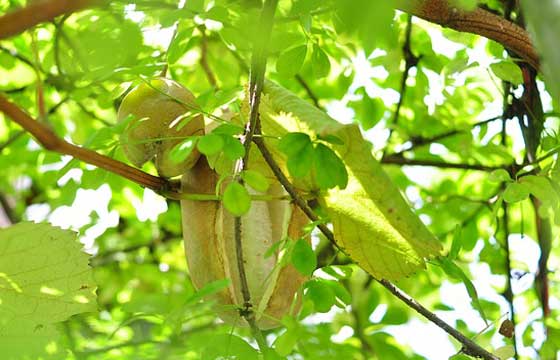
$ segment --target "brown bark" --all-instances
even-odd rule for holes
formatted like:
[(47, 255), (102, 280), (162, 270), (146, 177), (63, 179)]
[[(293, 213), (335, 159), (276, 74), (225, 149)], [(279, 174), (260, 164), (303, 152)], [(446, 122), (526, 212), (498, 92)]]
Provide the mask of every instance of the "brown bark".
[(446, 0), (400, 0), (398, 3), (401, 10), (433, 23), (462, 32), (466, 32), (482, 36), (495, 41), (517, 54), (521, 59), (525, 61), (538, 71), (539, 68), (539, 57), (532, 43), (529, 35), (527, 31), (514, 23), (503, 18), (488, 11), (478, 8), (472, 11), (464, 11), (453, 6)]
[(49, 21), (61, 15), (70, 13), (92, 6), (102, 3), (102, 0), (40, 0), (31, 3), (25, 7), (10, 12), (0, 17), (0, 40), (16, 35), (38, 24)]

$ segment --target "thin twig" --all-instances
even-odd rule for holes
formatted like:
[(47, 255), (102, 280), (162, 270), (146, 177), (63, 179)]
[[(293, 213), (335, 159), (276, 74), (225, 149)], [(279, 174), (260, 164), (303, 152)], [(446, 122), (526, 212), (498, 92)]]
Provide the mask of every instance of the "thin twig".
[[(517, 341), (515, 332), (516, 326), (516, 315), (514, 303), (514, 295), (512, 285), (512, 278), (511, 255), (509, 239), (510, 234), (509, 223), (509, 206), (507, 202), (503, 201), (502, 204), (502, 211), (503, 211), (501, 224), (503, 229), (503, 245), (505, 254), (506, 287), (502, 295), (508, 303), (510, 311), (509, 318), (513, 325), (514, 333), (512, 339), (514, 350), (514, 357), (516, 360), (519, 358)], [(503, 97), (503, 103), (502, 126), (500, 136), (501, 145), (505, 147), (508, 145), (507, 127), (508, 113), (510, 109), (508, 98), (512, 90), (512, 86), (509, 82), (503, 81), (504, 96)], [(505, 15), (508, 20), (510, 17), (514, 1), (509, 1), (506, 5), (506, 11)], [(502, 192), (506, 189), (506, 184), (502, 183), (500, 187)]]
[(320, 106), (318, 97), (315, 94), (307, 82), (303, 78), (300, 74), (296, 74), (295, 77), (298, 82), (304, 89), (310, 99), (311, 99), (313, 103), (317, 108), (322, 109), (322, 107)]
[[(410, 139), (411, 145), (408, 147), (390, 155), (401, 155), (405, 152), (411, 151), (413, 149), (419, 147), (437, 142), (446, 138), (470, 131), (470, 129), (455, 129), (430, 137), (414, 137)], [(499, 117), (495, 117), (478, 122), (471, 125), (471, 129), (482, 126), (494, 121), (498, 120), (502, 118), (500, 115)]]
[(390, 127), (389, 134), (386, 142), (389, 146), (394, 131), (398, 125), (398, 122), (401, 108), (404, 102), (407, 87), (406, 85), (409, 75), (411, 68), (417, 65), (420, 58), (416, 56), (412, 53), (411, 47), (412, 15), (408, 15), (407, 19), (407, 23), (405, 33), (405, 40), (402, 49), (403, 54), (405, 62), (405, 66), (402, 74), (400, 86), (400, 95), (394, 114)]
[(34, 68), (34, 65), (32, 61), (19, 53), (18, 51), (11, 49), (9, 49), (3, 46), (0, 46), (0, 51), (4, 52), (8, 54), (22, 62), (30, 67)]
[(479, 164), (450, 163), (435, 160), (413, 159), (408, 159), (402, 156), (396, 155), (388, 155), (381, 160), (382, 163), (387, 164), (393, 164), (413, 166), (422, 166), (443, 168), (456, 169), (473, 170), (489, 172), (499, 169), (510, 169), (511, 165), (494, 166), (490, 166)]
[(202, 24), (199, 28), (201, 34), (200, 51), (200, 58), (199, 62), (202, 68), (205, 73), (207, 79), (210, 84), (215, 90), (219, 89), (216, 78), (208, 62), (208, 39), (206, 33), (206, 28)]
[[(259, 132), (260, 127), (259, 122), (259, 107), (266, 69), (268, 44), (272, 30), (274, 15), (276, 11), (278, 0), (267, 0), (263, 5), (257, 30), (258, 37), (255, 40), (250, 71), (249, 96), (250, 111), (249, 118), (245, 130), (242, 141), (245, 151), (245, 155), (236, 165), (235, 181), (242, 184), (243, 182), (239, 175), (244, 169), (248, 161), (254, 134)], [(268, 346), (265, 338), (258, 326), (256, 322), (254, 312), (252, 308), (251, 297), (244, 264), (243, 251), (242, 221), (241, 217), (235, 217), (234, 222), (234, 232), (238, 273), (240, 278), (241, 288), (244, 303), (240, 313), (245, 319), (249, 325), (261, 352), (268, 353)]]
[(7, 139), (4, 143), (0, 144), (0, 154), (2, 153), (4, 149), (5, 149), (17, 140), (23, 135), (25, 134), (25, 131), (17, 131)]
[(407, 294), (388, 281), (375, 279), (379, 283), (395, 296), (431, 322), (435, 324), (457, 340), (463, 345), (462, 352), (468, 355), (489, 360), (500, 360), (498, 357), (485, 350), (477, 344), (448, 324)]

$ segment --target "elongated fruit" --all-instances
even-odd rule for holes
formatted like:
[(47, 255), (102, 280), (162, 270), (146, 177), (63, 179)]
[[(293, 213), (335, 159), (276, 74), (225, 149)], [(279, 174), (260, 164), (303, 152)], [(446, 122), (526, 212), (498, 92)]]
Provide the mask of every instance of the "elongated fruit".
[(121, 140), (124, 151), (128, 158), (138, 168), (148, 161), (154, 159), (159, 175), (166, 177), (171, 177), (181, 175), (195, 164), (201, 154), (195, 149), (184, 159), (175, 163), (169, 156), (172, 149), (190, 136), (204, 134), (204, 120), (198, 109), (193, 94), (177, 82), (164, 78), (155, 78), (150, 81), (141, 84), (128, 93), (123, 100), (118, 112), (118, 121), (130, 121), (122, 135)]
[[(281, 325), (279, 320), (292, 309), (297, 309), (299, 304), (293, 300), (295, 294), (306, 279), (293, 266), (279, 263), (283, 247), (267, 256), (266, 251), (277, 242), (288, 237), (294, 241), (302, 236), (302, 228), (307, 222), (305, 215), (288, 201), (274, 201), (253, 201), (250, 211), (241, 218), (242, 247), (245, 269), (251, 301), (259, 327), (265, 329)], [(227, 278), (231, 280), (229, 286), (214, 296), (220, 306), (217, 313), (226, 322), (239, 325), (246, 323), (239, 315), (238, 309), (243, 307), (244, 301), (242, 294), (236, 254), (234, 231), (234, 219), (218, 201), (201, 201), (181, 200), (184, 242), (186, 254), (192, 281), (198, 289), (213, 281)], [(183, 192), (205, 194), (214, 194), (218, 178), (217, 174), (210, 169), (205, 159), (201, 158), (199, 162), (182, 177)], [(267, 193), (271, 195), (283, 195), (283, 190), (279, 183), (271, 185)]]

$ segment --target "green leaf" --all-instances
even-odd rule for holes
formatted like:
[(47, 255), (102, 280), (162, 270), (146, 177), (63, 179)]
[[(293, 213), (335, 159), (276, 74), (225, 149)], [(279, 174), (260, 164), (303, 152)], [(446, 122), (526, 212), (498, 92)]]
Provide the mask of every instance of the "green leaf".
[(451, 260), (455, 260), (457, 257), (462, 247), (462, 236), (461, 227), (458, 223), (455, 228), (454, 234), (452, 242), (451, 248), (447, 257), (447, 258)]
[(309, 173), (313, 165), (314, 151), (312, 142), (308, 135), (301, 133), (289, 133), (282, 137), (278, 146), (281, 151), (288, 155), (287, 164), (288, 170), (292, 176), (300, 179)]
[(250, 170), (244, 170), (241, 174), (242, 179), (250, 186), (254, 189), (263, 193), (267, 191), (270, 185), (268, 179), (258, 171)]
[(309, 243), (304, 239), (298, 239), (295, 244), (291, 254), (291, 262), (294, 266), (301, 274), (310, 276), (313, 273), (317, 266), (317, 259), (315, 254)]
[(247, 189), (237, 182), (233, 182), (228, 184), (224, 192), (223, 197), (223, 203), (225, 208), (231, 213), (235, 216), (241, 216), (245, 214), (249, 211), (251, 204), (251, 199)]
[(233, 137), (224, 137), (224, 142), (223, 149), (225, 157), (230, 160), (234, 161), (241, 158), (245, 155), (245, 149), (239, 140)]
[(167, 56), (167, 60), (169, 64), (175, 64), (186, 52), (189, 43), (193, 37), (193, 33), (194, 27), (184, 27), (183, 24), (180, 24), (177, 34), (173, 39), (169, 47)]
[(343, 286), (341, 282), (332, 280), (328, 280), (322, 279), (321, 281), (325, 284), (329, 285), (333, 291), (337, 299), (341, 301), (343, 303), (341, 304), (335, 304), (338, 306), (342, 308), (343, 308), (347, 305), (350, 305), (352, 301), (352, 297), (348, 290)]
[(461, 354), (456, 354), (452, 356), (447, 360), (472, 360), (473, 358), (467, 355)]
[(343, 140), (334, 135), (330, 134), (324, 135), (318, 134), (317, 138), (321, 140), (329, 143), (333, 145), (344, 145), (344, 144)]
[(192, 304), (197, 302), (210, 295), (213, 295), (226, 288), (230, 285), (231, 281), (230, 279), (221, 279), (210, 282), (206, 284), (201, 288), (197, 291), (184, 302), (187, 304)]
[(386, 107), (382, 100), (378, 98), (371, 98), (366, 91), (365, 88), (361, 88), (355, 92), (362, 95), (362, 99), (358, 101), (354, 101), (349, 104), (355, 111), (358, 120), (360, 124), (364, 130), (368, 130), (375, 126), (383, 117)]
[(244, 130), (243, 127), (232, 124), (226, 123), (228, 124), (222, 124), (215, 128), (212, 132), (214, 134), (226, 135), (230, 136), (239, 135), (243, 134)]
[(197, 141), (198, 137), (189, 137), (173, 147), (173, 149), (169, 153), (170, 160), (174, 163), (179, 163), (185, 160), (192, 152), (195, 148)]
[(492, 353), (502, 360), (505, 360), (510, 359), (515, 356), (515, 349), (513, 345), (505, 345), (503, 346), (498, 348)]
[(279, 150), (283, 152), (289, 156), (295, 156), (299, 153), (303, 151), (307, 146), (311, 144), (311, 140), (309, 135), (303, 133), (295, 132), (293, 133), (288, 133), (282, 137), (278, 145)]
[(307, 45), (302, 45), (286, 50), (280, 54), (276, 64), (276, 69), (279, 74), (286, 77), (293, 76), (297, 74), (301, 68), (304, 62), (307, 52)]
[(313, 73), (315, 77), (320, 78), (327, 76), (330, 72), (331, 64), (330, 66), (330, 61), (328, 56), (318, 45), (314, 45), (313, 49), (312, 58), (312, 65)]
[[(291, 321), (286, 323), (286, 331), (275, 340), (274, 344), (274, 348), (280, 356), (287, 356), (292, 353), (297, 343), (301, 337), (301, 331), (297, 322)], [(287, 321), (282, 321), (285, 323)]]
[(197, 146), (199, 150), (202, 154), (209, 155), (213, 155), (217, 153), (223, 149), (225, 143), (223, 137), (212, 133), (206, 135), (199, 138)]
[(512, 62), (508, 61), (501, 61), (503, 62), (495, 63), (491, 64), (490, 67), (494, 74), (499, 78), (504, 81), (509, 82), (516, 86), (523, 83), (523, 77), (520, 69), (517, 65)]
[(445, 257), (440, 257), (438, 261), (445, 273), (451, 277), (462, 281), (471, 299), (473, 307), (477, 310), (486, 323), (487, 322), (487, 318), (481, 305), (479, 299), (476, 289), (470, 280), (459, 266), (454, 262)]
[(201, 359), (232, 359), (255, 360), (259, 359), (259, 352), (241, 338), (232, 334), (213, 334), (207, 341), (207, 347), (203, 349)]
[[(375, 277), (396, 280), (408, 275), (425, 267), (424, 259), (439, 255), (442, 248), (441, 244), (411, 210), (398, 189), (386, 174), (379, 163), (372, 155), (371, 144), (364, 140), (357, 125), (342, 125), (315, 107), (274, 83), (266, 81), (264, 91), (265, 95), (261, 104), (261, 120), (264, 128), (269, 131), (266, 135), (281, 137), (287, 133), (309, 129), (310, 134), (333, 135), (341, 139), (344, 145), (331, 147), (339, 158), (343, 158), (348, 175), (348, 184), (345, 189), (333, 188), (318, 198), (331, 221), (337, 244), (344, 249), (354, 262)], [(279, 159), (283, 155), (278, 151), (275, 155)]]
[(333, 188), (337, 186), (341, 189), (344, 189), (348, 183), (348, 174), (345, 166), (341, 159), (328, 147), (322, 144), (317, 144), (317, 145), (314, 151), (314, 165), (316, 180), (320, 188), (325, 189)]
[(329, 311), (335, 303), (336, 299), (335, 294), (331, 287), (326, 283), (320, 279), (315, 279), (307, 282), (307, 291), (306, 293), (307, 297), (311, 299), (315, 306), (316, 311), (324, 313)]
[(493, 171), (489, 174), (488, 180), (493, 183), (499, 183), (503, 182), (512, 181), (512, 180), (509, 174), (506, 170), (502, 169), (498, 169)]
[(406, 323), (409, 319), (406, 311), (400, 307), (394, 306), (390, 306), (387, 310), (381, 321), (381, 323), (389, 325), (400, 325)]
[(514, 183), (509, 183), (503, 193), (503, 197), (506, 202), (511, 203), (519, 202), (528, 198), (530, 193), (529, 188), (524, 184), (516, 182), (512, 182)]
[(43, 352), (47, 343), (58, 340), (62, 336), (54, 326), (75, 314), (96, 311), (95, 285), (91, 268), (88, 263), (90, 257), (82, 251), (82, 246), (77, 239), (76, 233), (58, 228), (48, 224), (20, 223), (0, 231), (0, 346), (3, 356), (10, 359), (12, 355), (29, 355)]

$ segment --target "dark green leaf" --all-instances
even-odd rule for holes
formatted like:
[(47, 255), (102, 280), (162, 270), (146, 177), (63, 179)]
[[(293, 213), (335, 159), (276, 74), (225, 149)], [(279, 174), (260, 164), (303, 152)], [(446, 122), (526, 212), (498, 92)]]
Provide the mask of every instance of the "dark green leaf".
[(313, 164), (313, 146), (308, 135), (301, 133), (288, 133), (280, 140), (279, 149), (288, 156), (287, 165), (289, 171), (292, 176), (300, 178), (308, 174)]
[(345, 166), (341, 159), (336, 154), (336, 153), (326, 146), (318, 143), (314, 151), (314, 160), (316, 180), (320, 188), (327, 189), (337, 186), (342, 189), (346, 187), (348, 182), (348, 174)]
[(242, 179), (250, 186), (254, 189), (261, 192), (266, 192), (270, 186), (268, 179), (258, 171), (250, 170), (244, 170), (241, 174)]
[(317, 78), (321, 78), (327, 76), (330, 72), (331, 64), (330, 66), (330, 61), (328, 56), (318, 45), (314, 45), (312, 56), (312, 65), (313, 73)]
[(206, 135), (199, 138), (197, 147), (202, 154), (208, 155), (212, 155), (217, 153), (223, 149), (225, 143), (222, 136), (211, 133)]
[(455, 260), (457, 257), (462, 247), (462, 231), (461, 227), (458, 223), (455, 228), (453, 239), (450, 251), (447, 257), (451, 260)]
[(234, 161), (241, 158), (245, 155), (245, 150), (243, 146), (239, 140), (233, 137), (224, 137), (224, 143), (223, 148), (224, 154), (227, 159)]
[(316, 256), (309, 243), (304, 239), (298, 239), (295, 244), (291, 254), (291, 261), (294, 266), (298, 271), (304, 275), (311, 275), (317, 266), (317, 261)]
[(245, 214), (249, 211), (251, 204), (251, 199), (247, 189), (237, 182), (229, 183), (224, 192), (223, 197), (223, 203), (225, 208), (231, 213), (235, 216), (241, 216)]
[(518, 65), (517, 65), (512, 62), (506, 61), (501, 62), (492, 64), (490, 66), (491, 69), (497, 77), (504, 81), (510, 82), (514, 85), (519, 85), (523, 83), (523, 77), (520, 69)]
[(506, 170), (502, 169), (498, 169), (493, 171), (489, 174), (489, 181), (493, 183), (499, 183), (512, 180), (509, 174)]
[(321, 312), (328, 312), (335, 303), (336, 298), (334, 292), (330, 286), (319, 279), (315, 279), (307, 282), (307, 297), (311, 299), (315, 306), (316, 311)]
[(304, 62), (307, 52), (307, 45), (302, 45), (287, 50), (281, 53), (277, 61), (276, 66), (276, 71), (283, 76), (293, 76), (297, 74), (302, 66)]
[(516, 182), (512, 182), (514, 183), (509, 183), (503, 193), (503, 197), (506, 202), (511, 203), (519, 202), (528, 198), (530, 193), (529, 188), (524, 184)]

